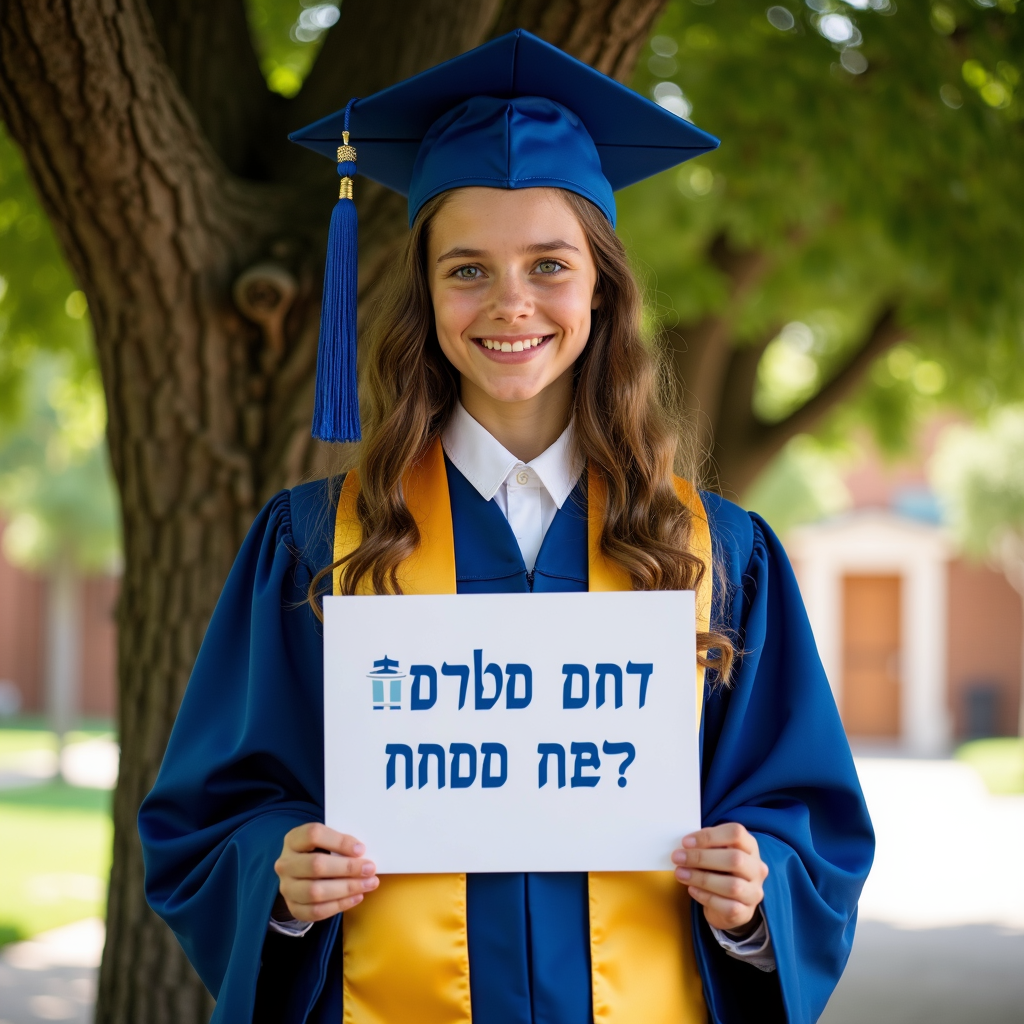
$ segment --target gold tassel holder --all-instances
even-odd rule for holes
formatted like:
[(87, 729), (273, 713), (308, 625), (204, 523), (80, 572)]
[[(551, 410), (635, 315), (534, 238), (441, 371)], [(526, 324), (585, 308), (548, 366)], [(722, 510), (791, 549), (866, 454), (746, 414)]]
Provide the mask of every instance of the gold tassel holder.
[[(342, 131), (343, 144), (337, 148), (337, 160), (339, 164), (346, 162), (356, 163), (357, 155), (355, 147), (349, 145), (349, 132)], [(353, 178), (343, 175), (340, 179), (339, 199), (353, 199)]]

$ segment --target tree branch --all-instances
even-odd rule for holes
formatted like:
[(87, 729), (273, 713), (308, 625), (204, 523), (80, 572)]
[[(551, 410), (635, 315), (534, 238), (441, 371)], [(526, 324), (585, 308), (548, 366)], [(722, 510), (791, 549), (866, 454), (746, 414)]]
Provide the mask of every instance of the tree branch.
[(222, 222), (237, 199), (191, 108), (168, 69), (147, 8), (138, 0), (120, 0), (102, 7), (83, 0), (57, 5), (35, 0), (7, 4), (5, 18), (0, 21), (0, 113), (23, 152), (44, 204), (83, 284), (105, 272), (137, 271), (138, 264), (121, 267), (107, 248), (107, 232), (97, 231), (99, 220), (110, 215), (126, 228), (126, 237), (144, 237), (153, 244), (178, 245), (181, 241), (143, 234), (146, 222), (164, 215), (163, 203), (184, 204), (209, 227)]
[(812, 429), (829, 410), (849, 396), (859, 384), (877, 357), (894, 345), (906, 339), (908, 331), (897, 323), (897, 307), (889, 305), (877, 318), (863, 344), (852, 357), (814, 396), (784, 419), (774, 424), (762, 435), (767, 442), (779, 447), (798, 433)]
[(375, 0), (344, 0), (339, 21), (329, 34), (302, 91), (286, 110), (284, 128), (292, 130), (343, 106), (351, 97), (368, 95), (517, 27), (526, 28), (603, 71), (625, 81), (631, 74), (638, 54), (667, 0), (487, 0), (456, 7), (442, 0), (395, 0), (387, 5)]
[(724, 377), (723, 391), (714, 428), (716, 439), (720, 430), (727, 430), (731, 428), (751, 429), (753, 418), (752, 408), (760, 361), (767, 347), (780, 331), (777, 324), (762, 333), (756, 343), (744, 345), (731, 351)]
[(737, 352), (727, 379), (728, 405), (723, 405), (723, 415), (716, 424), (714, 457), (723, 487), (733, 494), (741, 494), (776, 453), (795, 435), (812, 430), (831, 409), (851, 395), (878, 356), (907, 337), (907, 331), (897, 321), (897, 306), (891, 305), (885, 308), (874, 321), (864, 341), (852, 356), (813, 397), (782, 420), (772, 424), (765, 424), (757, 419), (752, 408), (757, 366), (762, 349), (755, 347)]
[(243, 0), (146, 0), (166, 60), (214, 151), (234, 174), (258, 181), (267, 177), (265, 132), (269, 115), (287, 102), (267, 89), (252, 42)]
[(486, 40), (501, 0), (481, 0), (471, 5), (454, 5), (443, 0), (393, 0), (389, 4), (374, 0), (345, 0), (338, 23), (329, 32), (316, 62), (303, 87), (287, 111), (288, 131), (301, 126), (342, 107), (352, 96), (366, 96), (462, 52)]
[(743, 301), (767, 276), (774, 262), (768, 254), (758, 250), (737, 250), (730, 245), (726, 235), (722, 233), (713, 238), (708, 248), (708, 259), (721, 271), (728, 283), (728, 299), (721, 311), (706, 316), (696, 323), (666, 332), (677, 378), (686, 395), (686, 402), (701, 418), (707, 443), (711, 443), (714, 426), (720, 418), (720, 411), (732, 347), (732, 332)]
[(667, 0), (585, 0), (581, 2), (551, 2), (547, 0), (505, 0), (491, 33), (494, 37), (518, 27), (525, 28), (601, 71), (624, 82), (632, 75), (637, 57), (655, 22), (665, 8)]

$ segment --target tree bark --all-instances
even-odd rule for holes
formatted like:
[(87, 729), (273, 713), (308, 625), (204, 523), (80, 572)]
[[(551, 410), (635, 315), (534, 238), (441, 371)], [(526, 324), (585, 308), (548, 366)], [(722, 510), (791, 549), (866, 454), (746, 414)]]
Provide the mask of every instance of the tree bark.
[[(254, 181), (268, 178), (266, 140), (273, 135), (260, 129), (268, 119), (278, 116), (287, 102), (267, 90), (250, 37), (244, 0), (148, 0), (148, 8), (167, 64), (196, 117), (208, 142), (231, 172)], [(285, 140), (276, 140), (283, 150)]]
[[(626, 77), (665, 0), (491, 0), (461, 8), (436, 0), (347, 0), (303, 91), (289, 102), (265, 90), (245, 27), (242, 0), (211, 3), (123, 0), (0, 0), (0, 114), (21, 150), (71, 267), (88, 299), (108, 405), (110, 452), (122, 502), (126, 565), (118, 614), (121, 769), (114, 804), (115, 841), (108, 910), (108, 936), (100, 976), (97, 1024), (204, 1021), (213, 1004), (170, 933), (145, 904), (135, 815), (155, 775), (202, 636), (233, 557), (257, 509), (274, 491), (316, 471), (323, 453), (309, 440), (323, 254), (334, 189), (331, 165), (284, 143), (284, 132), (518, 25), (532, 30), (621, 79)], [(404, 203), (367, 182), (360, 190), (361, 298), (370, 295), (404, 226)]]

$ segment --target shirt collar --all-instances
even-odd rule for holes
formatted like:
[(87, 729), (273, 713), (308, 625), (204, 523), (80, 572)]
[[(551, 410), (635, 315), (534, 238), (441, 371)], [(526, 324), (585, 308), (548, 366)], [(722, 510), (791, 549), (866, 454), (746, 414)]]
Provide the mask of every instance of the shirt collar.
[[(442, 443), (447, 456), (485, 500), (491, 500), (512, 471), (525, 464), (507, 450), (477, 421), (465, 409), (459, 402), (442, 435)], [(561, 507), (572, 491), (582, 472), (582, 466), (577, 465), (573, 457), (570, 424), (550, 447), (526, 465), (535, 472), (557, 507)]]

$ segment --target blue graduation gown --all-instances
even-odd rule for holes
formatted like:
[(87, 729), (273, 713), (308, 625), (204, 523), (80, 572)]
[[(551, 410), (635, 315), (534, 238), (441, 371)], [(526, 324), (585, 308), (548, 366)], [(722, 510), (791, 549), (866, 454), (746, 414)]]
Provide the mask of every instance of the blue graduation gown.
[[(322, 706), (322, 634), (304, 599), (311, 575), (331, 559), (337, 488), (322, 480), (276, 495), (257, 517), (240, 551), (210, 623), (155, 785), (139, 814), (149, 904), (168, 922), (217, 1003), (214, 1022), (284, 1021), (338, 1024), (341, 1012), (339, 919), (318, 923), (301, 939), (266, 932), (278, 880), (272, 869), (286, 830), (323, 815)], [(715, 624), (732, 632), (743, 655), (728, 690), (708, 679), (701, 733), (704, 824), (738, 821), (755, 833), (769, 872), (764, 905), (779, 970), (766, 974), (725, 955), (694, 903), (694, 944), (710, 1018), (717, 1023), (817, 1020), (843, 969), (852, 944), (857, 899), (871, 862), (874, 840), (852, 759), (787, 558), (765, 522), (714, 495), (702, 494), (722, 572), (715, 582)], [(534, 873), (468, 876), (466, 895), (473, 1018), (483, 1024), (588, 1024), (591, 1020), (586, 875)], [(554, 518), (530, 581), (510, 527), (494, 502), (486, 502), (449, 462), (458, 593), (587, 589), (586, 496), (579, 487)]]

